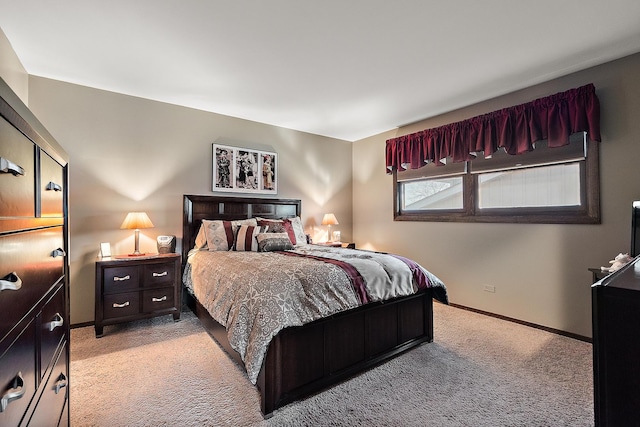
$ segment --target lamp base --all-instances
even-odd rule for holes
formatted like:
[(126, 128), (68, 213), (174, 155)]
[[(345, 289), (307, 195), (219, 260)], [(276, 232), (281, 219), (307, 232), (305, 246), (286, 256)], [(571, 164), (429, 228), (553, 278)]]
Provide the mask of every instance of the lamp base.
[(133, 257), (144, 256), (148, 254), (144, 253), (138, 253), (140, 252), (136, 253), (135, 252), (130, 254), (129, 254), (126, 256)]

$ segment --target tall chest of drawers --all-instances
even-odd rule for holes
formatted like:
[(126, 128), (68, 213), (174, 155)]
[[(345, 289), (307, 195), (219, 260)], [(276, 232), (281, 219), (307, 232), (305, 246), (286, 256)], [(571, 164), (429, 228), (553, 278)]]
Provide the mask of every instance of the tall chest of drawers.
[(0, 78), (0, 426), (69, 426), (68, 398), (69, 382), (68, 237), (68, 155), (5, 83)]

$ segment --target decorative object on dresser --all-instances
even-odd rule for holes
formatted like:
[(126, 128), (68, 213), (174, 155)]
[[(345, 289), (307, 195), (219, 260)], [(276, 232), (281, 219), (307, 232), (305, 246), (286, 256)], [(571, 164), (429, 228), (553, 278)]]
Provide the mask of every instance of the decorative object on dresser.
[(331, 226), (334, 225), (339, 225), (337, 219), (333, 213), (328, 213), (323, 216), (323, 218), (321, 224), (323, 225), (327, 225), (327, 240), (328, 242), (332, 242)]
[(120, 228), (123, 229), (131, 229), (135, 230), (135, 243), (134, 252), (128, 255), (133, 256), (142, 256), (146, 254), (140, 253), (139, 248), (139, 237), (140, 229), (153, 228), (154, 226), (148, 216), (145, 212), (131, 212), (127, 214)]
[(0, 425), (8, 427), (22, 425), (69, 426), (68, 383), (69, 379), (68, 250), (68, 155), (2, 79), (0, 79), (0, 192), (2, 199), (0, 210)]
[(174, 253), (134, 257), (120, 257), (105, 259), (98, 259), (96, 263), (95, 294), (95, 332), (97, 337), (102, 336), (104, 326), (168, 314), (172, 314), (175, 321), (180, 319), (181, 299), (180, 274), (181, 255)]

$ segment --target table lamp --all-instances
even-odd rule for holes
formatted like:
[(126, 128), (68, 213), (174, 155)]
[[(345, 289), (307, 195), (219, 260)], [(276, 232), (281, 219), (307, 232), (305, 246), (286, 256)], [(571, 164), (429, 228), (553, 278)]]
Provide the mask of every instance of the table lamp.
[(339, 224), (334, 214), (332, 213), (328, 213), (324, 215), (324, 216), (321, 223), (323, 225), (327, 225), (328, 229), (328, 237), (327, 241), (332, 243), (331, 226), (333, 225), (337, 225)]
[(120, 228), (123, 229), (135, 229), (135, 249), (133, 253), (129, 254), (129, 256), (141, 256), (146, 254), (140, 253), (139, 248), (139, 230), (145, 228), (153, 228), (154, 226), (148, 216), (145, 212), (129, 212), (127, 215)]

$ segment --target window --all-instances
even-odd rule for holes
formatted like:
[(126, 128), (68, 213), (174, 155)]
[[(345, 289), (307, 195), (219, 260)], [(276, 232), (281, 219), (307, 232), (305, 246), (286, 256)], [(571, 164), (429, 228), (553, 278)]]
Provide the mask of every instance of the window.
[(599, 201), (598, 142), (587, 142), (586, 134), (581, 132), (571, 136), (569, 145), (556, 148), (548, 148), (545, 141), (537, 142), (535, 150), (521, 155), (509, 155), (502, 151), (496, 153), (490, 158), (484, 158), (481, 154), (472, 161), (437, 165), (430, 164), (418, 169), (394, 172), (395, 220), (435, 221), (504, 222), (559, 223), (600, 223)]

